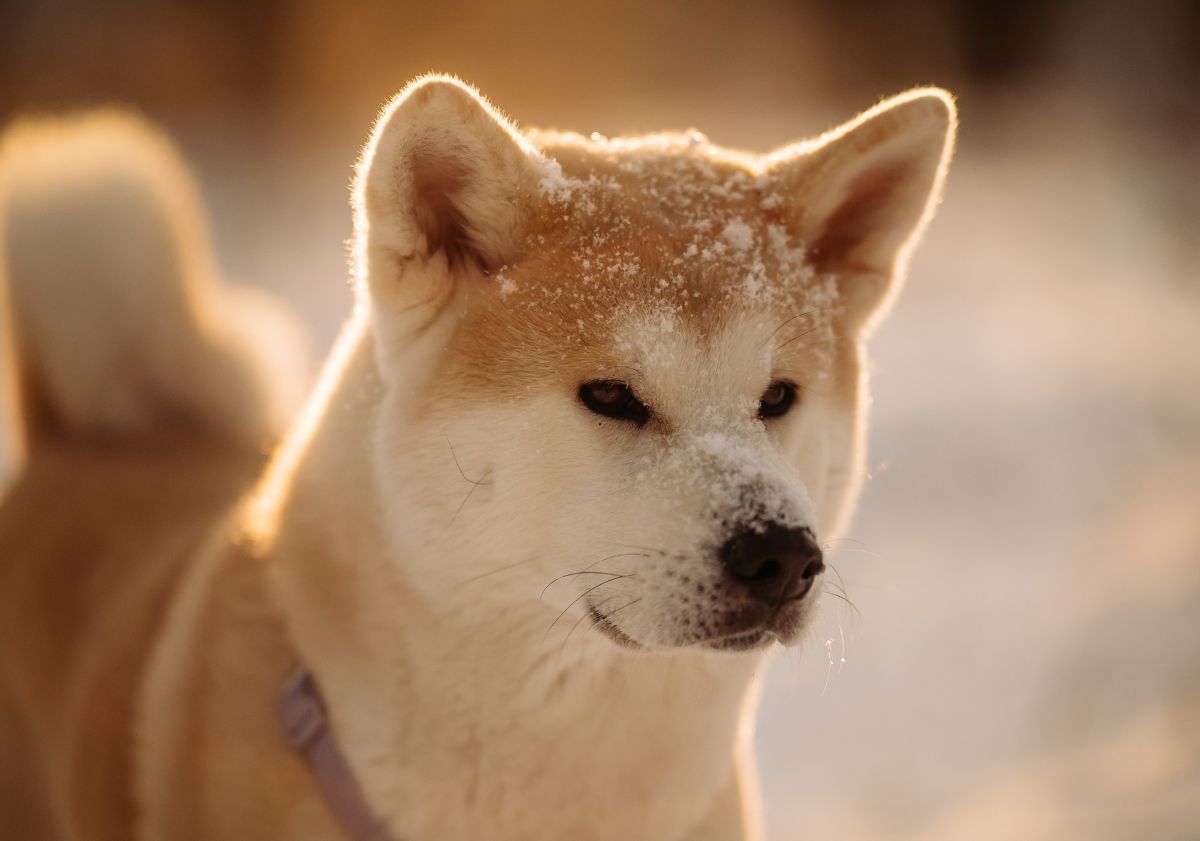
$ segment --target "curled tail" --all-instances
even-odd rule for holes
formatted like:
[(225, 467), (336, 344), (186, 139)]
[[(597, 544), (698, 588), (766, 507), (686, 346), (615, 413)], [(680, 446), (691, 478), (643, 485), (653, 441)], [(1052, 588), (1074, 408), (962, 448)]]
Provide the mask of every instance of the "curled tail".
[(306, 363), (302, 336), (284, 310), (266, 293), (222, 282), (214, 265), (197, 190), (177, 152), (161, 134), (132, 114), (102, 110), (74, 117), (18, 121), (0, 139), (0, 390), (0, 424), (7, 428), (10, 448), (29, 434), (100, 436), (140, 434), (172, 423), (191, 422), (256, 445), (278, 434), (300, 396)]

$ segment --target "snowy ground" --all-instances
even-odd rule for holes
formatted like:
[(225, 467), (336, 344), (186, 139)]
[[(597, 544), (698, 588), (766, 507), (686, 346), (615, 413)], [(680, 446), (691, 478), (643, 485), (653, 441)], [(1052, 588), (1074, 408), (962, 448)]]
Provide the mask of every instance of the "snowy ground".
[[(810, 646), (778, 656), (768, 677), (758, 737), (770, 839), (802, 839), (1192, 839), (1200, 837), (1200, 480), (1200, 264), (1195, 244), (1165, 221), (1136, 168), (1104, 143), (1063, 144), (1057, 134), (1022, 130), (992, 143), (967, 135), (942, 212), (916, 261), (907, 293), (876, 339), (871, 479), (851, 535), (832, 552), (858, 613), (831, 600)], [(231, 275), (283, 291), (312, 326), (318, 351), (326, 347), (349, 304), (342, 254), (350, 223), (343, 199), (351, 149), (306, 146), (255, 155), (196, 142), (222, 260)]]

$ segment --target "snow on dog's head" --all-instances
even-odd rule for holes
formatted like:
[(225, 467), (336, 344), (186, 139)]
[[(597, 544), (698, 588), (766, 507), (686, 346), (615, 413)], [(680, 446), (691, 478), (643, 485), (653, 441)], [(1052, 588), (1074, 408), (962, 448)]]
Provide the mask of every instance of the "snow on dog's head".
[(582, 627), (579, 636), (644, 649), (691, 646), (741, 650), (798, 637), (823, 579), (820, 542), (839, 528), (856, 491), (861, 459), (862, 340), (898, 285), (908, 253), (936, 204), (953, 136), (954, 106), (941, 90), (920, 90), (894, 98), (821, 138), (758, 156), (721, 149), (696, 132), (618, 139), (549, 132), (519, 133), (472, 90), (437, 76), (412, 85), (384, 113), (365, 153), (356, 186), (356, 270), (370, 314), (386, 396), (378, 423), (376, 478), (397, 551), (415, 586), (467, 617), (484, 601), (534, 629)]

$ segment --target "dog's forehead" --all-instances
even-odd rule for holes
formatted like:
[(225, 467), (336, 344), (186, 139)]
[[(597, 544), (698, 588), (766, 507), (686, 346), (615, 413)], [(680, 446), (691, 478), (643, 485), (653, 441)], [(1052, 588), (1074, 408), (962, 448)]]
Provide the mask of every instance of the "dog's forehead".
[[(529, 367), (552, 368), (567, 377), (610, 371), (618, 377), (622, 366), (686, 377), (714, 353), (729, 353), (746, 364), (720, 369), (730, 372), (769, 365), (769, 353), (751, 353), (746, 343), (768, 349), (772, 330), (797, 317), (780, 335), (784, 340), (820, 322), (826, 334), (837, 302), (833, 279), (819, 276), (806, 260), (803, 246), (788, 230), (779, 200), (747, 164), (735, 159), (708, 156), (703, 140), (687, 134), (649, 137), (647, 144), (576, 142), (555, 148), (536, 195), (523, 259), (496, 272), (467, 320), (475, 374), (523, 369), (522, 377), (533, 373)], [(812, 342), (790, 346), (796, 353)]]
[[(709, 277), (751, 266), (756, 259), (768, 263), (786, 260), (799, 263), (798, 243), (790, 243), (781, 203), (765, 179), (752, 168), (753, 159), (724, 154), (692, 135), (656, 135), (638, 139), (567, 144), (552, 148), (555, 156), (546, 161), (535, 214), (535, 235), (548, 236), (578, 250), (611, 253), (609, 243), (637, 244), (639, 249), (678, 269), (706, 265)], [(629, 266), (600, 267), (614, 273)]]
[(671, 308), (682, 321), (708, 320), (735, 311), (792, 311), (807, 300), (824, 294), (827, 286), (806, 261), (803, 245), (791, 232), (780, 197), (754, 167), (753, 159), (717, 149), (696, 133), (655, 135), (634, 139), (586, 141), (574, 135), (554, 135), (555, 143), (542, 143), (550, 154), (539, 188), (526, 248), (528, 271), (511, 273), (508, 289), (516, 292), (516, 275), (523, 275), (525, 291), (545, 298), (574, 292), (576, 308), (611, 317), (647, 308)]

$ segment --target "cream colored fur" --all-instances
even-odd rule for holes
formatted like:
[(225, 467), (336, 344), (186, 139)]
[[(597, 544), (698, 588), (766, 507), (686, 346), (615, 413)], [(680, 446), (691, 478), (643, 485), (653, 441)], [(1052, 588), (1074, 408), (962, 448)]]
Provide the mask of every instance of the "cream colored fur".
[[(288, 749), (274, 714), (280, 684), (299, 663), (314, 672), (339, 742), (370, 803), (399, 839), (753, 839), (760, 835), (751, 743), (759, 680), (770, 645), (800, 641), (820, 583), (744, 652), (718, 651), (737, 601), (714, 553), (731, 528), (763, 517), (832, 537), (852, 507), (862, 460), (863, 338), (891, 295), (939, 194), (953, 139), (954, 109), (946, 93), (922, 89), (887, 102), (826, 137), (761, 157), (719, 149), (695, 133), (608, 141), (554, 133), (521, 134), (465, 84), (435, 76), (410, 85), (382, 114), (362, 158), (354, 192), (357, 306), (306, 405), (256, 484), (254, 440), (276, 428), (286, 402), (268, 340), (248, 343), (235, 324), (279, 322), (273, 310), (250, 312), (214, 280), (192, 190), (162, 141), (138, 124), (111, 116), (14, 132), (0, 161), (10, 312), (6, 423), (31, 416), (26, 464), (0, 515), (0, 746), (17, 759), (0, 795), (30, 838), (333, 839), (342, 837), (303, 760)], [(653, 411), (644, 428), (589, 413), (576, 395), (581, 382), (625, 380)], [(782, 419), (757, 420), (758, 396), (781, 376), (805, 386), (799, 406)], [(17, 404), (17, 370), (40, 411)]]

